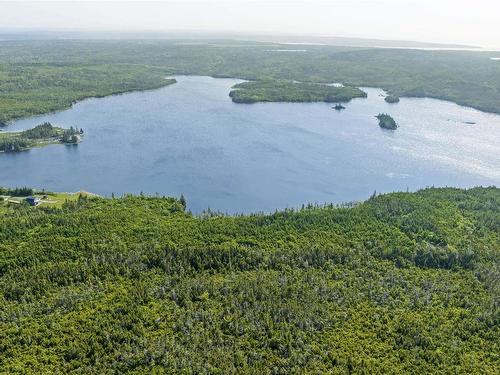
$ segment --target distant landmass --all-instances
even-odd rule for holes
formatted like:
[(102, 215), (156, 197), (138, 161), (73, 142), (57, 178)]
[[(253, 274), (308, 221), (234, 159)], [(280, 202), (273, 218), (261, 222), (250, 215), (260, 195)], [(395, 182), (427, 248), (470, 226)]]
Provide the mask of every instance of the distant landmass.
[(191, 39), (212, 41), (217, 40), (232, 40), (268, 43), (291, 44), (314, 44), (349, 47), (409, 48), (424, 49), (481, 49), (477, 46), (399, 40), (392, 40), (346, 37), (303, 35), (286, 35), (234, 33), (228, 32), (176, 31), (123, 31), (89, 30), (17, 30), (0, 28), (0, 40), (43, 40), (66, 39), (161, 39), (180, 40)]
[(476, 46), (456, 44), (448, 44), (424, 42), (399, 40), (370, 39), (346, 37), (326, 36), (266, 36), (268, 37), (261, 36), (256, 40), (278, 43), (303, 44), (315, 44), (352, 47), (364, 47), (395, 48), (440, 49), (479, 49), (480, 47)]

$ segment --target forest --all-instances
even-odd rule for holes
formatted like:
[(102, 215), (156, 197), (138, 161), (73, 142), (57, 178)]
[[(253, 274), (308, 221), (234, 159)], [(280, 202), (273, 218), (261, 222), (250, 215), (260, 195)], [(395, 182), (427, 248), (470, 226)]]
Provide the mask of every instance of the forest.
[(327, 83), (338, 82), (355, 87), (381, 87), (394, 96), (429, 97), (448, 100), (485, 111), (500, 113), (500, 63), (492, 60), (489, 52), (469, 51), (437, 51), (361, 48), (308, 45), (304, 53), (279, 52), (282, 45), (277, 44), (228, 40), (204, 40), (194, 45), (175, 40), (52, 40), (20, 41), (0, 41), (0, 123), (5, 123), (13, 119), (68, 108), (74, 101), (93, 96), (100, 96), (135, 90), (153, 89), (176, 82), (165, 78), (169, 75), (202, 75), (238, 78), (255, 81), (278, 80), (298, 81), (308, 83)]
[(23, 64), (16, 63), (8, 64), (0, 63), (0, 122), (7, 123), (9, 120), (48, 113), (68, 108), (76, 101), (91, 97), (98, 97), (132, 91), (156, 88), (175, 83), (175, 79), (166, 79), (164, 74), (161, 70), (142, 66), (115, 65), (103, 64), (96, 65), (82, 64), (62, 64), (55, 62), (48, 64), (29, 63)]
[(364, 91), (354, 87), (336, 87), (323, 84), (307, 83), (278, 80), (270, 80), (266, 81), (258, 81), (244, 82), (233, 86), (232, 90), (229, 94), (233, 102), (240, 103), (273, 102), (326, 102), (330, 103), (335, 102), (347, 102), (355, 98), (362, 98), (368, 96)]
[(364, 203), (318, 206), (313, 204), (268, 214), (226, 216), (209, 211), (195, 216), (186, 209), (186, 199), (126, 195), (120, 198), (80, 197), (59, 207), (6, 204), (0, 215), (0, 368), (7, 373), (220, 373), (288, 374), (293, 373), (436, 373), (499, 374), (500, 370), (500, 273), (500, 188), (430, 188), (413, 193), (375, 194)]

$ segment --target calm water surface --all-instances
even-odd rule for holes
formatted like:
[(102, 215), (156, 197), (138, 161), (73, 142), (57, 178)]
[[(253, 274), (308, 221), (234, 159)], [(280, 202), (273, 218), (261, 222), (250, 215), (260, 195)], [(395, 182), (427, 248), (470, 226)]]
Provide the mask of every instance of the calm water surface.
[[(366, 89), (369, 99), (354, 99), (342, 113), (335, 111), (326, 103), (269, 103), (246, 105), (232, 103), (228, 95), (231, 86), (241, 81), (203, 77), (178, 77), (178, 84), (152, 91), (140, 92), (83, 101), (66, 111), (18, 121), (9, 126), (9, 130), (25, 129), (46, 121), (63, 127), (76, 126), (85, 129), (85, 140), (77, 146), (54, 145), (17, 154), (0, 154), (0, 186), (30, 186), (58, 191), (77, 191), (81, 189), (104, 195), (139, 192), (177, 196), (183, 193), (187, 198), (190, 209), (196, 212), (208, 207), (227, 212), (271, 211), (278, 208), (295, 207), (307, 202), (338, 202), (366, 199), (373, 193), (422, 188), (428, 186), (451, 186), (500, 185), (500, 116), (484, 113), (447, 102), (430, 99), (402, 99), (399, 104), (391, 105), (384, 102), (381, 89)], [(399, 122), (400, 128), (394, 132), (380, 129), (374, 116), (381, 112), (388, 112)]]

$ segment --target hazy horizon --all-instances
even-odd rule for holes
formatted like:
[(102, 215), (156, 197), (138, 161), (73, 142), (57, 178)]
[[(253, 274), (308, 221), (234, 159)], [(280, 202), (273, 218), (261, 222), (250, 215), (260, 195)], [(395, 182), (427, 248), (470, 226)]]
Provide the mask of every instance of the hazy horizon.
[(500, 41), (497, 29), (500, 22), (500, 2), (489, 0), (478, 0), (471, 6), (469, 1), (393, 0), (350, 0), (330, 1), (312, 0), (285, 1), (275, 0), (265, 1), (245, 0), (238, 1), (216, 0), (192, 1), (167, 0), (162, 2), (106, 1), (97, 2), (87, 1), (10, 1), (0, 2), (0, 22), (2, 29), (19, 30), (48, 30), (146, 32), (191, 32), (320, 36), (413, 41), (435, 43), (473, 45), (488, 48), (500, 48)]

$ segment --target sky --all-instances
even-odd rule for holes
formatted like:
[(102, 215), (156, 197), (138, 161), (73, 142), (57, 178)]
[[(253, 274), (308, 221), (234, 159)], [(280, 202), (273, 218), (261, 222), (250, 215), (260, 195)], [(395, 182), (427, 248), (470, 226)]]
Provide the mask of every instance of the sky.
[(490, 48), (500, 48), (500, 0), (300, 0), (173, 0), (155, 1), (6, 1), (0, 0), (0, 28), (29, 29), (67, 29), (141, 31), (199, 31), (332, 36), (355, 37), (466, 44)]

